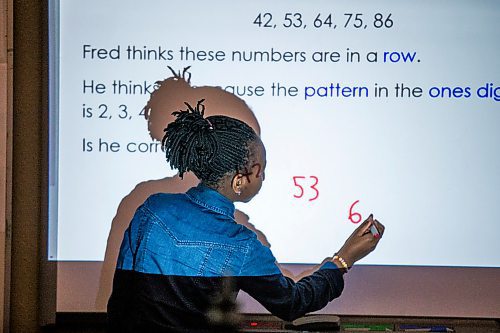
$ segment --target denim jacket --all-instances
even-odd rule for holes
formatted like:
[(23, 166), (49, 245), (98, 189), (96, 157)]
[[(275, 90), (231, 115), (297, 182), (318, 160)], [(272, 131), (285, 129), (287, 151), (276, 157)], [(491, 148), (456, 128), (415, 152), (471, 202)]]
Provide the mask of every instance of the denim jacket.
[(332, 263), (324, 264), (320, 270), (296, 283), (282, 275), (270, 250), (261, 244), (254, 233), (234, 220), (234, 204), (218, 192), (201, 184), (182, 194), (171, 194), (161, 193), (153, 195), (137, 210), (124, 236), (121, 246), (113, 284), (113, 291), (108, 304), (108, 316), (111, 329), (122, 332), (152, 329), (185, 329), (189, 331), (202, 331), (207, 328), (206, 314), (214, 300), (220, 295), (224, 279), (230, 279), (235, 298), (238, 290), (244, 290), (258, 301), (272, 313), (286, 320), (291, 320), (323, 307), (342, 292), (343, 286), (342, 272)]

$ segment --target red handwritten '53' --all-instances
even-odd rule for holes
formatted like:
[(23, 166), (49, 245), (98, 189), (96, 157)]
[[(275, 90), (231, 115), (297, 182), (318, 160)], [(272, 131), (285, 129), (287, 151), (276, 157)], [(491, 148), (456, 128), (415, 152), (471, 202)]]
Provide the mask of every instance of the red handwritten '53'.
[(297, 187), (299, 192), (293, 195), (296, 198), (301, 198), (305, 195), (304, 183), (307, 183), (307, 177), (311, 180), (309, 185), (307, 187), (312, 190), (312, 195), (308, 200), (308, 201), (312, 201), (316, 200), (319, 196), (319, 191), (316, 186), (317, 186), (319, 181), (318, 177), (314, 176), (304, 177), (306, 176), (292, 176), (295, 187)]

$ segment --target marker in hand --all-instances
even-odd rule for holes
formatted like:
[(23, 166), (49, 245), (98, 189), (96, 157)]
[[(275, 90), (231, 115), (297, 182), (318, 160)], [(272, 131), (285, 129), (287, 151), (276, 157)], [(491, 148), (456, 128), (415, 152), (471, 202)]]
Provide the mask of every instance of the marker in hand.
[[(371, 225), (369, 230), (375, 238), (380, 238), (381, 236), (379, 230), (377, 228), (373, 219), (373, 215), (371, 213), (368, 219), (371, 220)], [(368, 233), (368, 231), (364, 232), (367, 233)]]
[(370, 228), (370, 231), (373, 235), (375, 238), (379, 238), (380, 236), (380, 234), (374, 223), (373, 222)]

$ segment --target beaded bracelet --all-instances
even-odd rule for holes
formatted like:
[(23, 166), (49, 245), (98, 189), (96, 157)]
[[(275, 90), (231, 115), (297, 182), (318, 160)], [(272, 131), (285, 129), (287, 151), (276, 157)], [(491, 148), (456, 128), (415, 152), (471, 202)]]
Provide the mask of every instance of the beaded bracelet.
[(346, 270), (346, 273), (349, 269), (349, 267), (346, 262), (343, 258), (337, 255), (335, 255), (332, 259), (332, 261), (337, 260), (341, 263), (342, 267)]

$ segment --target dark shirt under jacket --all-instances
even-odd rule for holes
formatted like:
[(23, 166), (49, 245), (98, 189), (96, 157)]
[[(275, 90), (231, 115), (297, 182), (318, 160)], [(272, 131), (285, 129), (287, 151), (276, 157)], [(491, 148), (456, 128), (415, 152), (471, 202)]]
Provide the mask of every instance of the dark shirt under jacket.
[(333, 263), (328, 262), (313, 274), (296, 282), (282, 275), (270, 250), (259, 242), (254, 232), (234, 221), (234, 204), (218, 192), (200, 184), (184, 194), (156, 194), (151, 196), (136, 212), (124, 236), (121, 246), (113, 283), (113, 291), (108, 304), (108, 322), (112, 332), (135, 332), (185, 330), (191, 332), (202, 332), (207, 329), (206, 312), (215, 298), (220, 295), (224, 279), (230, 278), (235, 298), (238, 290), (244, 290), (273, 314), (285, 320), (292, 320), (323, 307), (329, 302), (340, 295), (344, 287), (343, 274)]

